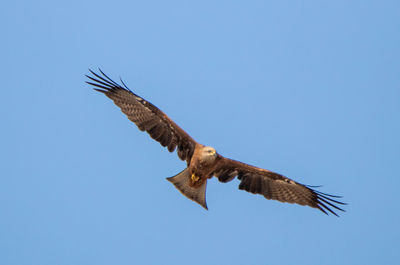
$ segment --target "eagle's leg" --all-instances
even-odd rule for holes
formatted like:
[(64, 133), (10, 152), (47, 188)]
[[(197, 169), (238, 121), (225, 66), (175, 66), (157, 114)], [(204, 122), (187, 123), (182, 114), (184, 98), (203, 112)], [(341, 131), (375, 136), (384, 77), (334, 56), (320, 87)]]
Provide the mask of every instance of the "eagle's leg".
[(194, 184), (195, 183), (198, 181), (199, 181), (200, 178), (199, 177), (194, 174), (196, 173), (192, 173), (191, 178)]

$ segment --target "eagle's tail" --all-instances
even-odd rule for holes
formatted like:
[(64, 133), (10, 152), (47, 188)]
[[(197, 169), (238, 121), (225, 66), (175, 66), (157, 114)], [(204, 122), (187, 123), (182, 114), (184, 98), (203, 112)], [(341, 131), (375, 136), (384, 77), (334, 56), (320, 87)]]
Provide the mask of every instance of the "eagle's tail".
[(203, 180), (201, 184), (194, 187), (194, 186), (190, 185), (191, 183), (191, 178), (190, 173), (188, 168), (187, 168), (183, 170), (183, 171), (176, 175), (172, 177), (167, 178), (167, 180), (171, 182), (183, 195), (199, 204), (207, 210), (208, 210), (206, 202), (206, 190), (207, 180)]

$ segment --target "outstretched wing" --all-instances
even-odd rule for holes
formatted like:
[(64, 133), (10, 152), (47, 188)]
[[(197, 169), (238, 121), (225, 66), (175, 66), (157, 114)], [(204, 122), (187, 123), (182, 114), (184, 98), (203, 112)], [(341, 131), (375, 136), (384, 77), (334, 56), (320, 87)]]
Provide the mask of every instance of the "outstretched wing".
[(327, 211), (337, 216), (337, 215), (332, 208), (342, 211), (345, 211), (336, 205), (342, 205), (346, 204), (332, 198), (339, 198), (341, 197), (327, 194), (314, 190), (312, 186), (309, 186), (298, 183), (282, 175), (263, 169), (248, 165), (244, 163), (226, 158), (219, 155), (219, 159), (212, 174), (220, 181), (225, 183), (230, 181), (237, 176), (240, 181), (239, 189), (248, 191), (254, 194), (261, 194), (266, 198), (283, 202), (294, 203), (302, 205), (306, 205), (318, 209), (327, 214)]
[(94, 77), (86, 75), (90, 80), (95, 82), (87, 82), (87, 83), (96, 87), (95, 90), (103, 93), (112, 100), (131, 121), (134, 122), (141, 131), (146, 131), (154, 139), (159, 142), (162, 146), (167, 147), (170, 152), (173, 152), (177, 147), (177, 153), (180, 159), (185, 160), (189, 164), (196, 145), (196, 141), (190, 137), (187, 133), (176, 124), (165, 114), (162, 111), (152, 104), (134, 93), (129, 89), (127, 87), (121, 79), (122, 86), (112, 80), (99, 69), (102, 75), (97, 74), (90, 70)]

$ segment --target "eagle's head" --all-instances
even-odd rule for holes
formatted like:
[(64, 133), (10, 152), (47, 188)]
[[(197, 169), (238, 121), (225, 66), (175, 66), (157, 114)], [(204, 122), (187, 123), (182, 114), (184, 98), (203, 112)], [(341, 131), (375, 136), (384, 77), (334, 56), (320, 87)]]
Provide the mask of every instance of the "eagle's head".
[(216, 151), (213, 147), (207, 146), (206, 146), (202, 149), (201, 160), (207, 163), (211, 163), (214, 162), (217, 156), (217, 152)]

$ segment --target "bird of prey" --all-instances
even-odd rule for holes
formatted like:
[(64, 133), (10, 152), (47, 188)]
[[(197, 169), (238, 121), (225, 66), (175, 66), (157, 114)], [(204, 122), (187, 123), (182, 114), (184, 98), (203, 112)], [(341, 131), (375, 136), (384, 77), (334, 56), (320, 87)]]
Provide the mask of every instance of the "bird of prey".
[(221, 182), (226, 183), (237, 177), (240, 181), (239, 189), (248, 191), (254, 194), (260, 194), (268, 199), (308, 206), (319, 209), (326, 214), (331, 213), (338, 216), (334, 210), (345, 211), (338, 206), (346, 204), (337, 200), (340, 196), (331, 195), (315, 190), (316, 187), (301, 184), (280, 174), (227, 158), (221, 155), (212, 147), (203, 145), (197, 142), (165, 114), (153, 104), (139, 96), (130, 90), (121, 79), (121, 85), (115, 82), (100, 70), (99, 75), (89, 69), (93, 76), (85, 75), (90, 79), (87, 83), (95, 87), (94, 89), (104, 94), (113, 101), (121, 110), (141, 131), (145, 131), (155, 140), (172, 152), (176, 149), (178, 157), (187, 163), (187, 167), (175, 176), (167, 178), (183, 195), (207, 209), (206, 198), (206, 187), (208, 179), (215, 177)]

